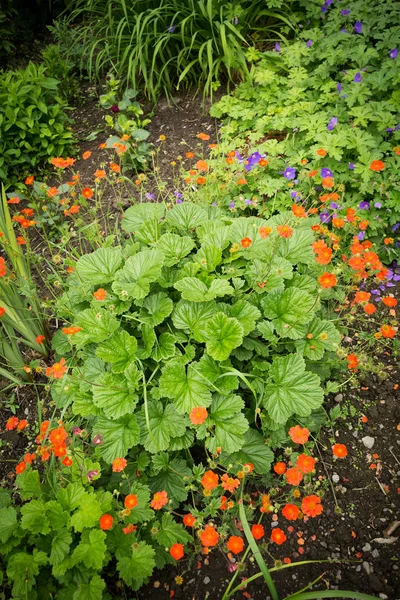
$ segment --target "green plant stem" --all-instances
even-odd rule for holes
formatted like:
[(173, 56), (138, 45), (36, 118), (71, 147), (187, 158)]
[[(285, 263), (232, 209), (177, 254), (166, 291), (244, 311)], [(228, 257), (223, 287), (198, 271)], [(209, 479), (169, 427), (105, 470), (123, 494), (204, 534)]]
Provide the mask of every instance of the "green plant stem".
[(306, 592), (304, 593), (291, 595), (286, 597), (284, 600), (317, 600), (321, 598), (330, 598), (334, 600), (341, 598), (347, 598), (355, 600), (377, 600), (376, 596), (372, 596), (367, 594), (356, 592), (347, 591), (331, 590), (324, 591)]

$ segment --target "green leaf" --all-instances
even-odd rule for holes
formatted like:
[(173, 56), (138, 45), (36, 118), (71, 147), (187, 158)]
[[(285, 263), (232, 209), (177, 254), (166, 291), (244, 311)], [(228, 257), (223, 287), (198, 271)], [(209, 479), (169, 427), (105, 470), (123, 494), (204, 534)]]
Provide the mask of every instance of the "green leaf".
[(157, 542), (163, 546), (170, 547), (174, 544), (178, 542), (184, 544), (192, 540), (192, 536), (188, 532), (184, 530), (183, 526), (175, 521), (171, 514), (167, 513), (164, 513), (160, 525), (160, 530), (157, 536)]
[(166, 218), (168, 223), (172, 226), (183, 231), (188, 231), (192, 229), (195, 229), (208, 220), (208, 217), (206, 211), (196, 204), (186, 202), (181, 204), (175, 205), (172, 209), (167, 212)]
[(151, 357), (158, 362), (165, 361), (174, 356), (176, 351), (175, 347), (176, 337), (170, 333), (164, 332), (159, 337), (153, 350)]
[(49, 521), (51, 528), (55, 531), (61, 529), (67, 525), (69, 520), (69, 512), (65, 511), (59, 502), (54, 500), (46, 502), (45, 507), (46, 515)]
[(50, 532), (50, 526), (49, 521), (45, 513), (45, 507), (44, 503), (38, 500), (33, 500), (21, 507), (21, 512), (22, 516), (21, 523), (21, 527), (30, 531), (31, 533), (44, 535)]
[(261, 313), (258, 308), (242, 298), (231, 305), (229, 304), (219, 303), (218, 306), (227, 316), (237, 318), (243, 329), (243, 335), (246, 336), (254, 330), (257, 322), (261, 317)]
[(129, 493), (136, 494), (138, 503), (126, 518), (126, 522), (134, 524), (139, 523), (143, 523), (150, 520), (154, 517), (154, 511), (149, 507), (150, 499), (150, 495), (149, 488), (136, 482), (129, 491)]
[(180, 459), (175, 459), (168, 462), (157, 475), (149, 479), (149, 484), (153, 492), (165, 490), (168, 494), (168, 498), (177, 503), (185, 501), (188, 495), (188, 492), (185, 488), (185, 483), (189, 483), (192, 474), (185, 461)]
[(69, 553), (70, 545), (72, 541), (72, 537), (67, 529), (64, 528), (57, 530), (52, 539), (51, 550), (49, 561), (51, 565), (56, 565), (60, 564)]
[(222, 312), (217, 312), (207, 323), (205, 329), (206, 345), (207, 351), (214, 360), (223, 361), (227, 359), (233, 349), (241, 345), (243, 338), (243, 328), (237, 319), (228, 317)]
[(204, 376), (206, 383), (214, 383), (217, 389), (226, 394), (238, 388), (238, 378), (233, 374), (227, 374), (227, 370), (222, 368), (220, 364), (207, 354), (204, 354), (199, 362), (199, 372)]
[(204, 330), (206, 321), (211, 318), (218, 308), (214, 301), (204, 302), (192, 302), (184, 300), (180, 300), (176, 306), (172, 314), (172, 319), (174, 326), (178, 329), (182, 329), (191, 334), (198, 342), (205, 342)]
[(195, 277), (185, 277), (174, 284), (174, 286), (177, 290), (181, 292), (182, 298), (194, 302), (207, 302), (217, 297), (222, 297), (226, 295), (230, 295), (234, 293), (234, 288), (229, 284), (227, 280), (219, 278), (212, 281), (210, 287), (207, 288), (206, 284)]
[(37, 470), (33, 470), (29, 467), (21, 474), (17, 475), (16, 480), (16, 484), (20, 490), (19, 493), (22, 500), (27, 500), (33, 498), (40, 498), (42, 495), (42, 491), (39, 477), (39, 473)]
[(77, 589), (73, 596), (73, 600), (102, 600), (103, 596), (103, 592), (106, 586), (104, 581), (99, 575), (95, 574), (88, 583), (77, 583)]
[(80, 312), (77, 317), (76, 321), (76, 325), (80, 326), (82, 330), (76, 334), (73, 341), (86, 343), (89, 342), (100, 343), (111, 337), (119, 328), (119, 323), (115, 316), (101, 308), (99, 309), (87, 309)]
[(179, 413), (189, 413), (195, 407), (201, 406), (206, 407), (211, 404), (211, 391), (204, 379), (198, 371), (198, 363), (191, 363), (187, 369), (178, 360), (174, 360), (165, 366), (159, 381), (160, 392), (162, 396), (172, 399)]
[(125, 457), (129, 449), (133, 446), (139, 443), (140, 431), (136, 419), (134, 415), (127, 415), (116, 420), (110, 420), (103, 417), (98, 418), (94, 426), (93, 435), (97, 434), (102, 436), (103, 442), (100, 446), (100, 454), (105, 461), (110, 463), (117, 458), (121, 457)]
[(161, 273), (163, 262), (163, 253), (158, 250), (152, 249), (150, 250), (144, 250), (135, 255), (128, 258), (123, 268), (116, 273), (114, 282), (112, 286), (114, 292), (123, 300), (130, 298), (139, 300), (144, 298), (149, 294), (150, 288), (150, 284), (158, 279)]
[(84, 528), (89, 527), (87, 528), (93, 527), (97, 524), (102, 512), (101, 507), (96, 497), (93, 493), (84, 492), (81, 497), (79, 507), (74, 513), (71, 518), (71, 525), (75, 531), (82, 532)]
[(309, 323), (306, 329), (306, 335), (305, 339), (296, 340), (295, 343), (296, 349), (305, 356), (312, 360), (318, 360), (322, 359), (325, 351), (335, 351), (337, 348), (341, 340), (341, 335), (339, 332), (330, 321), (324, 320), (315, 317), (311, 323)]
[(168, 233), (162, 235), (156, 245), (156, 248), (162, 251), (164, 256), (164, 264), (169, 267), (175, 265), (183, 258), (188, 255), (195, 246), (193, 239), (187, 236), (180, 236), (176, 234)]
[(165, 409), (160, 401), (150, 401), (148, 404), (148, 416), (149, 424), (147, 424), (145, 416), (145, 410), (144, 406), (138, 416), (138, 421), (141, 433), (141, 442), (148, 451), (154, 453), (168, 449), (170, 442), (170, 438), (183, 435), (186, 429), (186, 419), (182, 416), (178, 414), (174, 404), (167, 404)]
[(124, 231), (134, 233), (147, 221), (156, 219), (158, 221), (163, 217), (165, 210), (164, 204), (159, 203), (139, 203), (127, 209), (124, 214), (124, 218), (122, 219), (121, 226)]
[(105, 532), (100, 530), (94, 530), (90, 531), (86, 530), (82, 533), (81, 541), (75, 549), (72, 555), (72, 560), (75, 565), (84, 564), (86, 568), (100, 570), (106, 555), (106, 546), (105, 542), (106, 536)]
[(269, 371), (269, 378), (266, 385), (263, 403), (272, 419), (278, 423), (284, 424), (292, 414), (297, 414), (300, 416), (309, 416), (312, 410), (317, 408), (323, 403), (323, 391), (320, 385), (320, 380), (318, 376), (312, 373), (305, 371), (305, 363), (302, 357), (297, 354), (292, 354), (284, 357), (275, 357)]
[(203, 245), (197, 253), (195, 259), (201, 266), (201, 268), (205, 270), (210, 272), (215, 270), (217, 266), (221, 263), (222, 259), (222, 250), (218, 247), (214, 245), (209, 244), (207, 245)]
[(113, 334), (113, 336), (99, 345), (96, 350), (96, 355), (103, 360), (113, 364), (113, 371), (116, 373), (122, 373), (135, 358), (137, 347), (137, 342), (136, 338), (130, 335), (124, 330), (120, 329)]
[(224, 396), (216, 394), (213, 398), (209, 416), (205, 423), (207, 428), (214, 426), (214, 436), (206, 439), (206, 446), (214, 453), (217, 447), (221, 447), (224, 452), (231, 453), (235, 452), (241, 449), (244, 443), (244, 435), (249, 426), (248, 422), (243, 413), (241, 412), (244, 407), (244, 403), (240, 396), (234, 395)]
[(121, 417), (129, 413), (132, 413), (137, 403), (138, 398), (133, 392), (126, 379), (123, 375), (117, 375), (110, 373), (104, 373), (95, 385), (93, 385), (93, 402), (97, 407), (102, 408), (106, 417), (113, 420)]
[(79, 506), (85, 491), (80, 483), (74, 482), (76, 483), (69, 483), (66, 488), (59, 488), (57, 494), (57, 498), (60, 503), (62, 508), (70, 512), (74, 510)]
[(92, 253), (81, 256), (77, 262), (75, 268), (76, 273), (82, 283), (87, 283), (93, 286), (103, 285), (113, 280), (115, 274), (121, 264), (122, 260), (121, 247), (110, 248), (102, 247)]
[(261, 301), (265, 316), (272, 320), (278, 334), (282, 337), (287, 337), (291, 339), (298, 339), (304, 335), (304, 325), (313, 319), (316, 300), (311, 295), (304, 291), (292, 287), (282, 292), (272, 292), (264, 297)]
[(118, 561), (117, 566), (118, 571), (121, 577), (126, 584), (136, 591), (142, 586), (146, 579), (150, 577), (155, 566), (155, 559), (154, 561), (155, 552), (153, 548), (145, 542), (142, 541), (134, 545), (131, 556), (122, 558)]
[(148, 296), (144, 301), (139, 316), (140, 321), (151, 327), (154, 327), (162, 323), (166, 317), (170, 315), (173, 309), (173, 303), (166, 293), (162, 292)]
[(253, 429), (249, 428), (244, 435), (242, 449), (236, 452), (225, 457), (223, 454), (221, 458), (225, 464), (238, 464), (242, 465), (248, 463), (253, 463), (256, 474), (269, 474), (271, 465), (274, 459), (274, 454), (268, 446), (263, 436)]
[(289, 261), (294, 265), (299, 263), (308, 264), (312, 264), (315, 259), (311, 245), (314, 240), (314, 235), (311, 229), (295, 228), (291, 237), (286, 239), (282, 238), (279, 238), (280, 242), (278, 248), (278, 253), (284, 258)]
[(17, 529), (17, 515), (15, 509), (11, 507), (0, 509), (0, 542), (5, 543)]
[(7, 570), (7, 577), (14, 582), (12, 590), (13, 598), (26, 598), (28, 593), (32, 590), (35, 583), (35, 578), (39, 573), (39, 567), (46, 564), (48, 561), (46, 554), (35, 549), (32, 555), (23, 552), (19, 552), (11, 556), (8, 561)]

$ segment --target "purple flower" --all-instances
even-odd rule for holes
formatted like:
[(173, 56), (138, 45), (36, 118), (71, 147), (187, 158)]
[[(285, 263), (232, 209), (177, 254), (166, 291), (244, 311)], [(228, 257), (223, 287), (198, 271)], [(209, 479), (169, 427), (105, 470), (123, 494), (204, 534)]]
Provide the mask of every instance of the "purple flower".
[(355, 166), (354, 163), (350, 162), (348, 163), (348, 167), (350, 170), (354, 170)]
[(281, 47), (279, 43), (280, 42), (276, 42), (275, 46), (275, 50), (276, 52), (280, 52), (281, 51)]
[(169, 25), (171, 26), (167, 27), (166, 31), (170, 33), (173, 33), (175, 31), (176, 27), (175, 25)]
[(258, 152), (254, 152), (245, 162), (245, 170), (249, 172), (256, 165), (257, 165), (260, 159), (265, 157), (265, 155), (262, 155)]
[(292, 167), (287, 167), (283, 173), (283, 175), (287, 180), (291, 180), (295, 178), (296, 176), (296, 169)]
[(178, 192), (180, 191), (175, 190), (174, 193), (174, 194), (177, 199), (181, 199), (182, 197), (182, 193)]
[(363, 26), (361, 22), (362, 21), (356, 21), (355, 25), (354, 26), (354, 30), (357, 34), (361, 34), (362, 32)]
[(366, 201), (362, 201), (361, 203), (360, 201), (359, 208), (362, 210), (370, 210), (370, 203)]
[(328, 131), (333, 131), (336, 126), (338, 122), (338, 119), (336, 117), (332, 117), (327, 126)]
[(348, 33), (347, 28), (346, 30), (345, 28), (341, 30), (341, 33), (346, 34)]
[(351, 11), (346, 9), (342, 9), (340, 12), (341, 15), (346, 16), (349, 14), (350, 14)]
[(294, 190), (293, 189), (290, 193), (291, 198), (296, 198), (298, 192)]
[(90, 483), (93, 478), (98, 476), (98, 470), (92, 470), (87, 472), (87, 479), (89, 483)]
[(212, 206), (217, 207), (218, 206), (216, 202), (214, 202), (213, 201)]
[(229, 208), (232, 209), (235, 207), (235, 203), (232, 201), (231, 203), (230, 201)]
[(376, 202), (374, 205), (374, 207), (380, 209), (378, 208), (382, 208), (382, 204), (380, 202)]
[(238, 17), (235, 17), (233, 22), (234, 22), (235, 25), (237, 25), (239, 21)]
[(320, 172), (321, 177), (324, 178), (329, 177), (333, 177), (333, 174), (331, 170), (325, 167), (323, 167)]
[(338, 204), (334, 202), (331, 202), (330, 204), (330, 208), (333, 210), (338, 209)]
[(180, 198), (177, 198), (176, 203), (177, 204), (182, 204), (183, 202), (184, 201)]
[(389, 56), (392, 59), (396, 59), (398, 55), (398, 50), (399, 49), (395, 48), (390, 51)]
[(235, 155), (239, 163), (243, 162), (244, 159), (238, 151), (235, 151)]
[(365, 231), (362, 231), (357, 234), (358, 241), (359, 239), (360, 241), (364, 239), (365, 237)]
[(327, 212), (321, 212), (319, 216), (321, 222), (324, 223), (329, 223), (331, 219), (331, 215)]
[(362, 80), (362, 76), (360, 72), (357, 72), (355, 76), (354, 77), (353, 81), (357, 83), (361, 82)]
[(306, 44), (307, 47), (311, 47), (313, 43), (312, 40), (308, 40)]
[(337, 82), (337, 91), (340, 93), (343, 89), (343, 87), (340, 82)]
[(113, 113), (119, 113), (120, 111), (119, 107), (115, 104), (111, 106), (110, 109)]
[(392, 232), (393, 232), (397, 231), (400, 227), (400, 222), (392, 226)]
[(251, 199), (245, 199), (244, 203), (246, 204), (244, 205), (250, 205), (252, 203)]
[(394, 129), (390, 127), (388, 128), (386, 128), (386, 132), (391, 133), (395, 130)]
[(153, 194), (147, 192), (145, 195), (145, 197), (149, 200), (155, 200), (156, 198), (157, 197)]

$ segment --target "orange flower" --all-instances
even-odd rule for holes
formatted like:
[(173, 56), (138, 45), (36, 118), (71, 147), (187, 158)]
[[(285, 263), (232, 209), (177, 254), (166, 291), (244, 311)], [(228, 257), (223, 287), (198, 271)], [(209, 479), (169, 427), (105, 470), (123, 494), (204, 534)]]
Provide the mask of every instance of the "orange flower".
[(374, 171), (377, 172), (384, 170), (385, 166), (382, 160), (375, 160), (373, 161), (372, 161), (369, 168)]
[(0, 307), (0, 318), (4, 315), (6, 311), (5, 310), (3, 307)]
[(287, 538), (284, 532), (279, 528), (274, 528), (271, 533), (270, 540), (278, 545), (279, 545), (283, 544), (287, 539)]
[(332, 451), (334, 455), (335, 456), (339, 458), (344, 458), (348, 455), (348, 451), (346, 445), (337, 443), (339, 444), (332, 445)]
[(212, 470), (207, 470), (204, 474), (201, 480), (201, 483), (204, 489), (210, 491), (216, 488), (219, 484), (219, 478), (218, 474), (213, 472)]
[(301, 472), (305, 474), (310, 473), (315, 469), (315, 459), (311, 456), (304, 454), (300, 454), (297, 459), (296, 462), (296, 466)]
[(62, 460), (62, 464), (67, 467), (70, 467), (72, 464), (72, 460), (67, 456)]
[(32, 185), (34, 181), (34, 176), (28, 176), (25, 180), (24, 184), (25, 183), (27, 185)]
[(55, 379), (61, 379), (67, 371), (67, 367), (65, 365), (65, 358), (61, 358), (60, 362), (54, 364), (46, 369), (46, 376), (48, 377), (52, 377)]
[(268, 159), (262, 158), (258, 161), (259, 166), (263, 167), (268, 165), (269, 163)]
[(327, 289), (333, 287), (337, 284), (337, 280), (335, 275), (331, 273), (327, 272), (324, 272), (318, 279), (318, 281), (322, 288)]
[(110, 167), (113, 172), (118, 173), (122, 170), (121, 169), (119, 165), (115, 163), (110, 163)]
[(92, 152), (90, 151), (85, 151), (82, 156), (83, 160), (85, 160), (89, 159), (92, 154)]
[(393, 339), (396, 333), (396, 331), (392, 327), (386, 324), (384, 324), (384, 325), (380, 327), (380, 331), (383, 337)]
[(176, 543), (170, 548), (169, 552), (172, 557), (176, 560), (180, 560), (184, 555), (184, 546), (180, 543)]
[(358, 359), (356, 355), (354, 354), (349, 354), (347, 358), (348, 362), (348, 370), (357, 369), (359, 362), (358, 364)]
[(303, 513), (309, 517), (315, 517), (320, 515), (323, 511), (323, 507), (321, 503), (321, 499), (316, 495), (311, 495), (303, 498), (302, 500), (301, 509)]
[(73, 165), (76, 161), (76, 159), (69, 158), (65, 159), (61, 157), (55, 157), (50, 160), (51, 164), (57, 168), (64, 169), (69, 167)]
[(354, 298), (354, 303), (361, 304), (359, 303), (367, 302), (370, 298), (371, 294), (369, 292), (361, 291), (357, 291)]
[(371, 303), (369, 303), (364, 306), (363, 307), (364, 311), (369, 315), (371, 315), (375, 313), (377, 309), (376, 310), (376, 306)]
[(76, 326), (72, 326), (70, 327), (66, 327), (62, 328), (62, 330), (63, 334), (68, 335), (73, 335), (79, 332), (83, 328)]
[(289, 503), (283, 507), (282, 512), (283, 516), (288, 520), (293, 520), (291, 521), (297, 520), (298, 517), (300, 512), (299, 508), (296, 505)]
[(198, 170), (201, 171), (207, 172), (209, 170), (209, 166), (206, 161), (202, 160), (198, 160), (195, 165)]
[(45, 336), (43, 335), (38, 335), (35, 340), (37, 344), (42, 344), (45, 339)]
[(290, 485), (297, 486), (302, 481), (303, 477), (303, 475), (299, 469), (295, 467), (291, 467), (293, 468), (288, 469), (285, 474), (286, 480)]
[(113, 517), (109, 514), (106, 513), (101, 516), (99, 520), (99, 524), (101, 529), (105, 531), (110, 530), (113, 524)]
[(265, 532), (263, 526), (260, 524), (253, 524), (251, 530), (251, 532), (255, 540), (256, 539), (257, 540), (262, 538), (263, 536), (264, 538)]
[(49, 439), (52, 444), (56, 446), (61, 445), (64, 443), (68, 436), (68, 434), (62, 425), (61, 427), (56, 428), (51, 431), (49, 435)]
[(323, 178), (321, 183), (324, 188), (331, 189), (334, 185), (334, 179), (331, 177), (325, 177), (327, 178)]
[(250, 238), (246, 237), (241, 240), (241, 245), (243, 248), (247, 248), (252, 244), (252, 240)]
[(198, 133), (197, 136), (197, 138), (203, 141), (208, 141), (210, 138), (211, 137), (207, 134), (202, 133)]
[(274, 465), (273, 470), (279, 475), (281, 475), (285, 473), (286, 469), (287, 468), (285, 463), (283, 462), (279, 462)]
[(316, 260), (319, 264), (324, 265), (329, 264), (332, 258), (332, 249), (326, 246), (318, 252), (316, 256)]
[(222, 482), (221, 484), (224, 490), (232, 493), (239, 487), (240, 483), (239, 479), (234, 478), (230, 477), (225, 473), (226, 474), (223, 474), (221, 478)]
[(16, 467), (15, 471), (16, 471), (17, 474), (20, 474), (24, 472), (26, 468), (26, 463), (24, 462), (20, 462)]
[(93, 197), (93, 193), (94, 193), (92, 189), (88, 187), (84, 187), (82, 191), (82, 195), (86, 198), (89, 199)]
[(247, 184), (247, 180), (246, 179), (242, 177), (237, 180), (237, 185), (243, 185)]
[(20, 198), (18, 197), (12, 197), (7, 200), (7, 204), (16, 204), (20, 203)]
[(102, 301), (106, 299), (107, 293), (103, 288), (99, 288), (98, 290), (93, 293), (94, 298), (99, 301)]
[(96, 178), (101, 179), (105, 177), (106, 177), (106, 172), (104, 170), (98, 169), (97, 169), (94, 174)]
[(130, 509), (132, 509), (138, 505), (138, 499), (136, 494), (130, 494), (125, 497), (124, 504), (125, 508)]
[(29, 217), (33, 216), (34, 212), (34, 210), (30, 208), (26, 208), (22, 210), (21, 209), (21, 213), (28, 217)]
[(55, 187), (52, 187), (47, 190), (47, 196), (52, 197), (53, 197), (60, 194), (59, 190)]
[(298, 425), (295, 426), (290, 428), (288, 433), (294, 443), (301, 444), (305, 444), (308, 440), (310, 433), (310, 431), (306, 428), (302, 428)]
[(137, 526), (132, 524), (128, 524), (126, 527), (122, 528), (124, 534), (126, 535), (135, 532), (137, 528)]
[(293, 229), (287, 225), (281, 225), (276, 227), (277, 232), (280, 237), (286, 238), (290, 238), (293, 232)]
[(206, 526), (204, 530), (200, 533), (200, 539), (203, 546), (208, 547), (216, 546), (218, 542), (219, 538), (219, 534), (213, 526)]
[(243, 551), (244, 547), (244, 543), (243, 539), (239, 536), (230, 536), (230, 537), (227, 543), (227, 549), (234, 554), (237, 554)]
[(211, 149), (216, 149), (218, 148), (218, 144), (217, 144), (211, 143), (213, 144), (209, 144), (208, 147)]
[(116, 458), (112, 463), (112, 471), (115, 472), (119, 472), (123, 471), (126, 467), (127, 466), (127, 462), (125, 458)]
[(292, 211), (294, 215), (300, 218), (306, 218), (307, 216), (307, 214), (304, 208), (304, 207), (301, 206), (296, 204), (293, 204), (291, 208)]
[(24, 462), (28, 464), (32, 464), (32, 463), (36, 458), (36, 454), (32, 453), (26, 453), (23, 460), (24, 460)]
[(308, 173), (308, 177), (311, 178), (317, 175), (318, 171), (316, 170), (312, 170), (312, 171)]
[(203, 407), (194, 407), (191, 411), (189, 417), (192, 424), (196, 425), (200, 425), (207, 419), (208, 415), (208, 411)]
[(183, 518), (183, 523), (188, 527), (193, 527), (196, 521), (196, 519), (193, 515), (189, 514), (185, 514)]
[(261, 226), (258, 231), (260, 235), (260, 237), (264, 239), (267, 238), (272, 231), (272, 228), (263, 226)]
[(69, 214), (76, 214), (78, 213), (80, 209), (80, 205), (73, 205), (68, 209)]
[(159, 510), (168, 503), (168, 497), (167, 492), (164, 490), (160, 492), (157, 492), (153, 495), (153, 499), (151, 500), (150, 505), (154, 510)]
[(199, 185), (204, 185), (206, 182), (207, 181), (205, 177), (201, 176), (199, 176), (198, 178), (197, 176), (196, 183)]
[(195, 155), (193, 152), (187, 152), (185, 155), (187, 159), (193, 159)]
[(22, 236), (17, 236), (16, 238), (18, 245), (25, 245), (26, 243), (26, 241), (24, 237)]
[(318, 156), (325, 157), (327, 155), (327, 151), (323, 148), (319, 148), (316, 152)]
[(392, 308), (396, 307), (397, 303), (397, 301), (394, 297), (390, 296), (389, 296), (381, 298), (384, 305), (389, 307)]
[(6, 430), (9, 431), (16, 429), (18, 425), (19, 421), (19, 419), (15, 416), (11, 417), (7, 420), (5, 427)]
[(17, 425), (17, 430), (20, 431), (24, 430), (28, 425), (28, 421), (24, 419), (22, 420), (20, 420), (18, 426)]

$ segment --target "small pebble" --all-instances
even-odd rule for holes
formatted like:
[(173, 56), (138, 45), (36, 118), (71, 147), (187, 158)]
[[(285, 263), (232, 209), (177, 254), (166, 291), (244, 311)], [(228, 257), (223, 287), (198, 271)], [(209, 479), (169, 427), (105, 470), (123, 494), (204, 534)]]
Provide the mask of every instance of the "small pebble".
[(205, 585), (209, 584), (211, 580), (210, 581), (210, 577), (206, 576), (203, 581), (203, 582)]
[(370, 449), (374, 446), (375, 440), (376, 439), (370, 436), (366, 436), (362, 438), (362, 442), (366, 448)]
[(374, 549), (371, 554), (373, 558), (378, 558), (379, 556), (379, 551), (376, 549)]
[(380, 599), (383, 600), (388, 600), (388, 596), (386, 594), (382, 593), (380, 593), (379, 596)]
[(335, 396), (334, 400), (339, 403), (343, 401), (343, 394), (340, 393)]
[(371, 551), (371, 545), (367, 542), (362, 548), (363, 552), (367, 552)]
[(362, 564), (362, 566), (368, 575), (370, 575), (371, 571), (371, 569), (369, 563), (366, 561), (365, 560)]
[(340, 476), (336, 473), (335, 472), (332, 476), (332, 480), (334, 483), (338, 483), (340, 479)]

